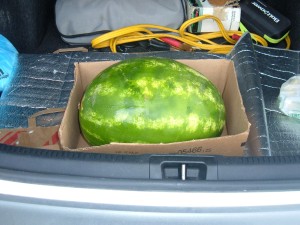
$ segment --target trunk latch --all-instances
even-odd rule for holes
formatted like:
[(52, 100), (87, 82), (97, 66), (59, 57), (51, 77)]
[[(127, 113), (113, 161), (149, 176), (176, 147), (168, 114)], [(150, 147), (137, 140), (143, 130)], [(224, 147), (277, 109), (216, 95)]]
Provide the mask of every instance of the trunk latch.
[(173, 156), (153, 156), (150, 160), (150, 178), (153, 179), (183, 180), (181, 181), (190, 180), (213, 180), (217, 178), (217, 167), (216, 162), (213, 157), (203, 157), (177, 156), (171, 157)]

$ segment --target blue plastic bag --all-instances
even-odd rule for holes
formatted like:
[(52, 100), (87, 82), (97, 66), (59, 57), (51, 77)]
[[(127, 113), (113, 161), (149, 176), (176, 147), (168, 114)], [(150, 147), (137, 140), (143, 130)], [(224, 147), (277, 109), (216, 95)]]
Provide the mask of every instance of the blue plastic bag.
[(15, 71), (16, 66), (17, 62), (18, 52), (16, 49), (4, 36), (0, 35), (0, 92), (2, 92), (9, 83), (12, 78)]

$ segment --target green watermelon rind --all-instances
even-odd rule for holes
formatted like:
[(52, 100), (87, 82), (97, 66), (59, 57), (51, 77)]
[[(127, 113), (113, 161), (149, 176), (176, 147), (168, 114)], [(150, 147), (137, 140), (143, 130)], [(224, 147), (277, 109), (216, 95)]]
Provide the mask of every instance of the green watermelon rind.
[(147, 57), (124, 60), (102, 71), (91, 83), (87, 88), (81, 102), (79, 113), (79, 121), (82, 133), (87, 142), (93, 146), (108, 144), (112, 142), (127, 143), (167, 143), (187, 141), (220, 136), (225, 124), (225, 107), (222, 97), (216, 87), (204, 76), (195, 70), (181, 63), (174, 60), (161, 58)]

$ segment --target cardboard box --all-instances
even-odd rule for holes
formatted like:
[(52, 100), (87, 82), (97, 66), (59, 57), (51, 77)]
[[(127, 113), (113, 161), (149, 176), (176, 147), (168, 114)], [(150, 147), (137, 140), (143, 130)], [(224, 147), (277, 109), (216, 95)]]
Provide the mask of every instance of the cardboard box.
[[(208, 1), (198, 1), (186, 0), (186, 9), (187, 19), (190, 19), (204, 15), (212, 15), (217, 17), (221, 20), (223, 25), (226, 30), (232, 30), (237, 31), (239, 28), (241, 16), (241, 8), (236, 6), (235, 7), (231, 6), (225, 6), (218, 4), (213, 5)], [(220, 30), (217, 24), (213, 19), (207, 19), (189, 26), (188, 31), (192, 33), (212, 32), (216, 32)]]
[(38, 112), (32, 115), (28, 119), (28, 127), (26, 128), (18, 127), (20, 128), (14, 128), (0, 129), (0, 143), (15, 146), (16, 146), (47, 149), (58, 150), (60, 149), (58, 133), (59, 125), (51, 126), (37, 126), (36, 118), (43, 115), (62, 112), (66, 110), (63, 108), (50, 108)]
[(216, 86), (222, 95), (225, 103), (226, 111), (226, 126), (221, 137), (164, 144), (139, 144), (115, 143), (99, 146), (89, 146), (81, 134), (78, 119), (78, 107), (87, 86), (98, 73), (117, 61), (78, 63), (75, 66), (75, 79), (74, 86), (71, 92), (69, 101), (59, 131), (59, 136), (61, 145), (64, 150), (102, 153), (143, 154), (208, 154), (217, 155), (238, 156), (243, 155), (243, 147), (247, 139), (250, 125), (247, 118), (240, 94), (233, 64), (233, 62), (226, 60), (177, 60), (197, 70), (209, 78)]

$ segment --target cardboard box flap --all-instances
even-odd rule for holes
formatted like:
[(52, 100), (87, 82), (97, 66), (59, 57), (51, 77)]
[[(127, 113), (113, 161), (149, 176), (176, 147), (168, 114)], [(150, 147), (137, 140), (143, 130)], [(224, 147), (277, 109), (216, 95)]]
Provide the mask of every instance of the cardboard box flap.
[[(128, 154), (190, 154), (202, 154), (236, 156), (240, 156), (244, 152), (237, 152), (236, 149), (242, 149), (245, 144), (245, 140), (247, 137), (248, 133), (246, 132), (240, 135), (235, 136), (231, 135), (208, 139), (196, 140), (163, 144), (147, 144), (125, 143), (111, 143), (106, 145), (98, 146), (89, 146), (82, 136), (79, 137), (79, 141), (76, 149), (72, 148), (66, 148), (66, 150), (73, 151), (79, 151), (93, 153), (105, 153)], [(225, 143), (231, 143), (229, 145)]]

